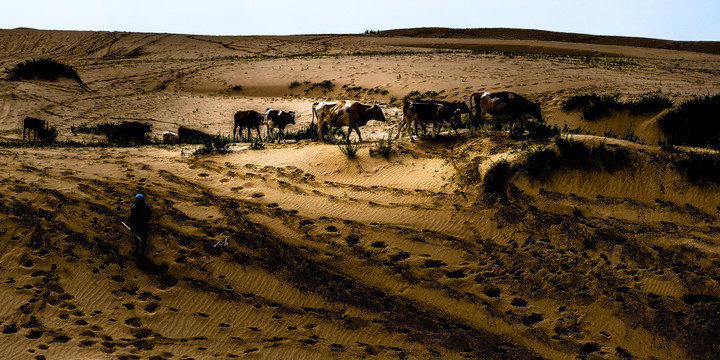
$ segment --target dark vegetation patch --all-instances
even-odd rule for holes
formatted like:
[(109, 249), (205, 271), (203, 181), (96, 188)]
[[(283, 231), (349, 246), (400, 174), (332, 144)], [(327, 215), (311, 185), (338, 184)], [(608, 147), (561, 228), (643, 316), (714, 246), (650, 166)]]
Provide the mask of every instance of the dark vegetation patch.
[(285, 133), (285, 139), (297, 140), (310, 139), (317, 139), (318, 134), (317, 129), (318, 123), (314, 122), (306, 126), (303, 126), (298, 129), (294, 131), (287, 130)]
[(522, 319), (523, 324), (527, 326), (531, 326), (544, 320), (541, 314), (537, 313), (534, 313), (523, 316)]
[(709, 153), (689, 152), (684, 153), (674, 154), (671, 159), (672, 163), (694, 183), (698, 185), (704, 185), (713, 183), (720, 184), (720, 152)]
[(604, 170), (610, 172), (629, 166), (630, 154), (629, 150), (623, 147), (615, 146), (609, 146), (603, 143), (596, 146), (587, 144), (581, 141), (576, 141), (569, 137), (557, 137), (555, 143), (562, 157), (563, 162), (573, 168), (587, 170)]
[(463, 269), (457, 269), (455, 270), (446, 272), (445, 276), (449, 278), (457, 279), (458, 278), (463, 278), (467, 276), (467, 275)]
[(610, 115), (611, 111), (618, 111), (627, 109), (630, 115), (636, 115), (648, 113), (659, 112), (665, 109), (673, 106), (672, 101), (658, 92), (656, 93), (649, 93), (624, 101), (619, 100), (619, 95), (615, 94), (584, 94), (574, 95), (565, 100), (561, 104), (561, 109), (567, 112), (576, 110), (581, 112), (582, 119), (593, 121)]
[(411, 91), (402, 98), (402, 102), (414, 101), (422, 99), (426, 99), (428, 100), (435, 99), (439, 94), (438, 92), (434, 91), (428, 91), (421, 93), (420, 91), (414, 90), (412, 91)]
[(330, 80), (323, 80), (323, 81), (310, 84), (310, 85), (307, 91), (310, 91), (316, 89), (320, 89), (325, 93), (329, 91), (331, 91), (335, 88), (335, 84)]
[(54, 81), (60, 78), (66, 78), (74, 80), (81, 84), (83, 83), (76, 70), (69, 66), (51, 58), (42, 58), (38, 59), (32, 59), (18, 64), (11, 68), (5, 69), (8, 75), (8, 79), (13, 80), (19, 80), (24, 79), (29, 80), (33, 79), (50, 80)]
[(232, 140), (229, 136), (220, 134), (203, 139), (201, 147), (193, 152), (193, 155), (206, 155), (216, 153), (223, 153), (229, 151), (228, 147)]
[(489, 168), (483, 176), (483, 180), (482, 187), (485, 192), (494, 193), (500, 193), (504, 191), (506, 182), (512, 174), (513, 167), (508, 159), (502, 159), (490, 164)]
[(665, 114), (658, 119), (658, 124), (665, 136), (667, 145), (681, 145), (699, 147), (708, 147), (720, 149), (720, 109), (720, 93), (712, 96), (703, 96), (683, 103), (674, 109)]

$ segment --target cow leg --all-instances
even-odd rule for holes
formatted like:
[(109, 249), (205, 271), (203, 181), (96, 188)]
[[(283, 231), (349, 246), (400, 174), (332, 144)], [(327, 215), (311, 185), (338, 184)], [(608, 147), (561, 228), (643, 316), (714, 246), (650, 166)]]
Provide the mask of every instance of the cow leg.
[[(260, 129), (259, 131), (260, 127), (258, 126), (257, 125), (256, 130), (258, 135), (258, 139), (261, 140), (262, 140), (260, 133)], [(248, 132), (249, 134), (250, 137), (250, 133), (251, 129), (250, 128)]]
[(359, 138), (359, 142), (362, 142), (362, 139), (359, 129), (360, 128), (356, 125), (354, 128)]
[(414, 142), (414, 140), (412, 130), (412, 121), (408, 121), (406, 124), (407, 133), (409, 134), (410, 140)]
[(399, 124), (398, 123), (398, 128), (397, 133), (395, 137), (395, 139), (396, 141), (399, 137), (402, 131), (402, 128), (405, 124), (405, 117), (403, 117), (403, 118)]

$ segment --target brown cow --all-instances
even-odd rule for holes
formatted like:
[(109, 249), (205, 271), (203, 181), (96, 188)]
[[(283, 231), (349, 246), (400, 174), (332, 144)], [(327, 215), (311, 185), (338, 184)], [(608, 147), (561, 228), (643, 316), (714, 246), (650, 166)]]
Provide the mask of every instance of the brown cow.
[[(470, 109), (465, 101), (446, 101), (436, 100), (416, 99), (411, 102), (420, 103), (430, 103), (439, 104), (443, 105), (452, 109), (460, 109), (462, 114), (470, 114)], [(418, 129), (418, 125), (423, 125), (415, 122), (415, 134), (419, 134)], [(423, 135), (426, 135), (426, 130), (424, 126), (422, 127)], [(457, 131), (455, 127), (452, 128), (456, 130), (456, 134)], [(458, 122), (458, 126), (461, 124)]]
[(30, 141), (30, 132), (32, 131), (34, 134), (34, 140), (37, 140), (37, 136), (38, 132), (42, 130), (46, 125), (46, 121), (41, 119), (30, 117), (25, 117), (23, 124), (24, 125), (23, 132), (23, 136), (22, 140), (26, 139), (25, 138), (25, 133), (27, 129), (27, 133), (28, 141)]
[[(258, 138), (261, 138), (260, 131), (260, 127), (265, 115), (253, 110), (247, 110), (245, 111), (239, 111), (234, 114), (233, 141), (237, 140), (236, 139), (236, 131), (239, 138), (242, 138), (242, 133), (244, 128), (247, 128), (248, 134), (248, 139), (252, 138), (251, 137), (251, 129), (254, 128), (257, 130)], [(238, 132), (238, 128), (240, 128)]]
[(265, 121), (267, 129), (266, 132), (267, 141), (272, 141), (271, 138), (273, 138), (273, 129), (278, 129), (278, 142), (281, 135), (284, 141), (284, 130), (287, 125), (291, 124), (295, 124), (295, 111), (288, 111), (277, 110), (268, 108), (264, 113), (265, 117)]
[[(491, 93), (485, 92), (483, 93), (475, 93), (470, 96), (470, 108), (475, 110), (475, 115), (471, 113), (472, 127), (471, 131), (473, 132), (477, 126), (483, 127), (486, 115), (505, 115), (510, 117), (510, 126), (527, 114), (532, 116), (542, 123), (543, 121), (540, 105), (529, 100), (518, 94), (511, 92), (503, 92)], [(476, 103), (473, 108), (473, 101)]]
[(363, 141), (358, 127), (366, 125), (369, 120), (386, 121), (384, 114), (379, 105), (366, 105), (356, 101), (347, 100), (327, 103), (315, 103), (313, 106), (313, 113), (318, 119), (318, 137), (322, 142), (322, 135), (324, 124), (330, 128), (335, 127), (348, 126), (348, 129), (345, 140), (349, 142), (349, 137), (353, 129), (356, 131), (360, 141)]
[(396, 135), (396, 140), (399, 136), (403, 125), (406, 125), (411, 141), (414, 141), (411, 130), (412, 124), (433, 124), (432, 138), (434, 139), (441, 124), (447, 124), (453, 127), (457, 136), (459, 134), (455, 126), (460, 121), (461, 109), (446, 106), (441, 104), (420, 102), (405, 102), (403, 106), (403, 118), (398, 127), (398, 132)]

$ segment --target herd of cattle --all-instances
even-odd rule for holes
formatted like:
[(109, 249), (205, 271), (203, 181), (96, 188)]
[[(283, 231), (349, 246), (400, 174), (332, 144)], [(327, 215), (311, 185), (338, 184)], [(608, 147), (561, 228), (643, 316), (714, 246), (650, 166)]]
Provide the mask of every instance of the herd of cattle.
[[(543, 122), (540, 105), (512, 92), (502, 92), (490, 93), (473, 93), (469, 99), (470, 107), (463, 101), (416, 100), (403, 103), (403, 117), (398, 126), (397, 139), (404, 126), (412, 141), (412, 127), (433, 125), (432, 135), (434, 139), (441, 125), (450, 127), (458, 134), (457, 128), (461, 126), (461, 114), (468, 113), (471, 121), (471, 132), (484, 125), (486, 115), (504, 115), (508, 117), (511, 125), (525, 115), (529, 115)], [(359, 140), (363, 141), (359, 128), (371, 120), (386, 121), (383, 111), (379, 105), (368, 105), (352, 100), (341, 101), (315, 102), (312, 106), (312, 115), (311, 126), (317, 118), (318, 139), (322, 141), (324, 131), (331, 128), (348, 127), (345, 140), (348, 141), (353, 130), (357, 133)], [(255, 129), (261, 140), (260, 125), (266, 125), (266, 140), (270, 141), (276, 139), (284, 138), (284, 131), (287, 125), (295, 123), (295, 112), (272, 109), (268, 108), (265, 112), (250, 110), (239, 111), (234, 114), (233, 141), (242, 136), (243, 130), (247, 128), (248, 138), (252, 137), (251, 130)], [(213, 137), (201, 131), (180, 126), (177, 133), (168, 131), (163, 132), (163, 142), (194, 141), (202, 142)], [(119, 126), (119, 132), (131, 139), (142, 139), (146, 133), (150, 132), (151, 124), (134, 121), (123, 121)], [(35, 132), (36, 137), (39, 130), (48, 125), (46, 121), (30, 117), (24, 119), (23, 141), (27, 130), (29, 141), (31, 131)], [(277, 137), (274, 135), (277, 128)]]

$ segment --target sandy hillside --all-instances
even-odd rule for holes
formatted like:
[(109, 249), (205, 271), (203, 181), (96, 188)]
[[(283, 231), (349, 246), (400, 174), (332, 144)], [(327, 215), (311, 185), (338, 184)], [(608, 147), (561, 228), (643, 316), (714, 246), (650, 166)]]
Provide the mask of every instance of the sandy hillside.
[[(656, 145), (664, 137), (656, 122), (662, 112), (633, 115), (621, 110), (592, 122), (560, 109), (560, 102), (578, 93), (618, 94), (622, 98), (659, 91), (678, 103), (694, 96), (720, 93), (720, 55), (713, 55), (717, 43), (677, 44), (630, 38), (590, 39), (495, 30), (489, 34), (440, 32), (270, 37), (216, 37), (192, 35), (0, 30), (0, 69), (34, 58), (51, 57), (74, 67), (84, 81), (0, 81), (0, 264), (0, 356), (9, 359), (321, 359), (325, 358), (406, 359), (715, 359), (720, 335), (720, 190), (715, 183), (696, 183), (671, 164), (673, 153)], [(228, 153), (191, 156), (197, 145), (91, 146), (36, 146), (18, 143), (25, 115), (46, 119), (60, 131), (58, 141), (101, 141), (103, 136), (72, 133), (70, 127), (128, 120), (148, 121), (155, 135), (186, 125), (213, 134), (232, 134), (232, 115), (239, 110), (274, 108), (298, 112), (291, 132), (310, 124), (313, 101), (351, 99), (382, 105), (388, 122), (369, 121), (356, 159), (347, 159), (334, 144), (310, 140), (269, 143), (255, 151), (245, 142), (233, 143)], [(519, 168), (535, 148), (561, 149), (554, 141), (511, 140), (506, 131), (443, 133), (437, 140), (400, 138), (391, 157), (372, 157), (369, 150), (398, 127), (403, 97), (412, 92), (433, 92), (445, 100), (465, 100), (476, 91), (513, 90), (541, 103), (547, 123), (582, 131), (568, 140), (614, 154), (611, 163), (564, 162), (538, 177), (526, 169), (512, 172), (498, 192), (485, 189), (482, 178), (496, 161), (505, 159)], [(154, 214), (147, 263), (136, 263), (129, 254), (131, 237), (122, 226), (136, 193), (144, 193)], [(637, 136), (637, 143), (601, 136), (628, 132)], [(218, 249), (211, 245), (225, 238), (230, 246)], [(333, 86), (312, 88), (327, 79)]]

